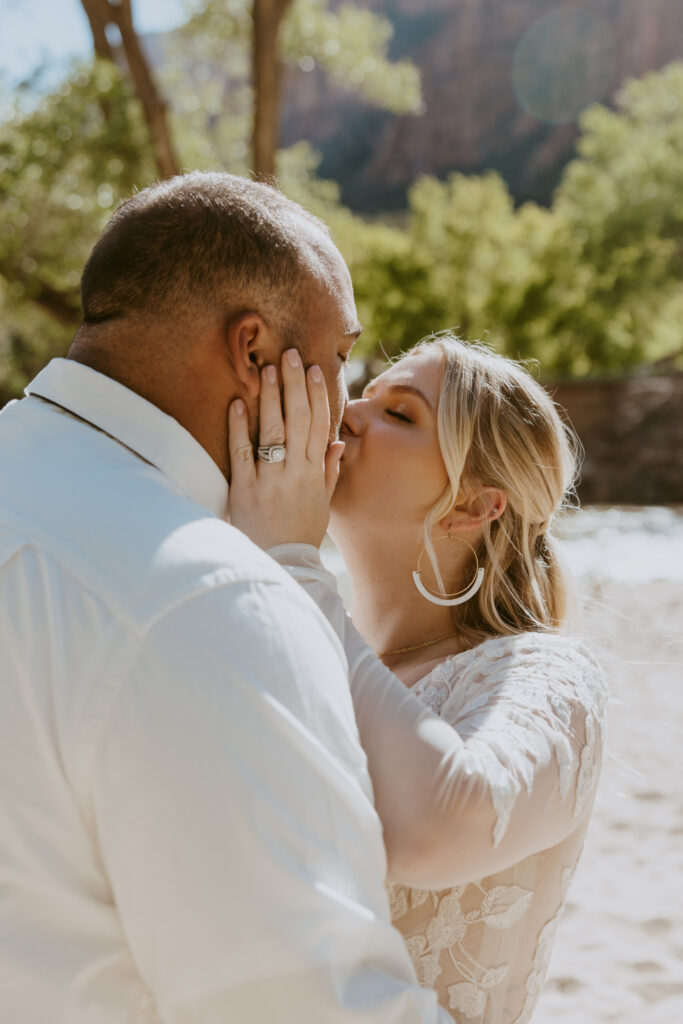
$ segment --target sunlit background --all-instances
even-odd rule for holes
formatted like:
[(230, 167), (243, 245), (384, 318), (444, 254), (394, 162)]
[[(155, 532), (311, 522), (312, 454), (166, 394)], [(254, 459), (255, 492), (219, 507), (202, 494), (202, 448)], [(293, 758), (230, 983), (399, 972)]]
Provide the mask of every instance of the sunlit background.
[[(29, 78), (39, 68), (44, 68), (47, 77), (55, 81), (68, 72), (69, 62), (75, 58), (87, 60), (92, 55), (93, 41), (87, 18), (78, 0), (4, 0), (0, 5), (3, 30), (0, 36), (0, 66), (10, 85), (17, 85)], [(136, 27), (142, 34), (169, 31), (181, 24), (185, 19), (186, 4), (182, 0), (145, 0), (133, 7)]]
[[(679, 790), (683, 734), (683, 4), (664, 0), (593, 0), (582, 3), (524, 0), (289, 0), (272, 49), (252, 39), (254, 0), (0, 0), (0, 405), (12, 399), (52, 356), (64, 354), (79, 319), (79, 272), (96, 237), (122, 197), (163, 175), (196, 167), (277, 176), (283, 189), (327, 220), (351, 269), (364, 331), (350, 371), (350, 386), (358, 388), (390, 357), (431, 332), (449, 327), (525, 361), (562, 406), (581, 437), (586, 452), (579, 490), (585, 509), (562, 515), (555, 528), (583, 599), (584, 628), (609, 670), (612, 689), (610, 753), (597, 808), (535, 1021), (539, 1024), (672, 1024), (683, 1017), (682, 811)], [(348, 593), (342, 562), (329, 545), (324, 553)], [(280, 87), (269, 94), (262, 71), (277, 64)], [(150, 130), (155, 114), (164, 123), (161, 137)], [(151, 74), (152, 92), (143, 92), (141, 72)], [(119, 20), (130, 6), (132, 27)]]

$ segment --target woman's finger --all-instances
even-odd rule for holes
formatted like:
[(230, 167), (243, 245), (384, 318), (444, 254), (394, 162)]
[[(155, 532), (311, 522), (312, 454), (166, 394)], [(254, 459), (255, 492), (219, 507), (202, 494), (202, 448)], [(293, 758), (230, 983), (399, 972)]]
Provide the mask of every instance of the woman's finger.
[(300, 355), (296, 349), (289, 349), (282, 356), (282, 374), (284, 385), (285, 427), (287, 450), (287, 457), (290, 463), (296, 459), (304, 459), (306, 455), (311, 415), (304, 370)]
[(307, 380), (308, 394), (311, 416), (308, 441), (306, 454), (309, 461), (317, 465), (322, 465), (329, 440), (330, 426), (330, 416), (328, 395), (322, 371), (318, 366), (312, 366), (307, 373)]
[(256, 476), (253, 447), (249, 435), (248, 420), (246, 406), (243, 400), (237, 399), (230, 404), (228, 415), (228, 445), (231, 473), (231, 483), (236, 486), (247, 487), (253, 483)]
[(281, 399), (276, 366), (268, 365), (261, 370), (261, 382), (259, 400), (259, 446), (285, 445), (285, 427), (282, 412)]
[(345, 443), (338, 441), (332, 443), (328, 449), (325, 458), (325, 484), (328, 501), (331, 500), (338, 481), (340, 469), (340, 461), (343, 455), (345, 448)]

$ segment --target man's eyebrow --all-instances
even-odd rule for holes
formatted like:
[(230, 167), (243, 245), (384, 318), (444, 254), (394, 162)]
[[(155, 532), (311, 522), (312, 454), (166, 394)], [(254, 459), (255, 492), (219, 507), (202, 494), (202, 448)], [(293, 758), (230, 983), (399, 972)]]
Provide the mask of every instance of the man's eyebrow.
[[(428, 399), (422, 391), (416, 387), (408, 384), (395, 383), (387, 385), (388, 391), (413, 394), (422, 400), (431, 411), (433, 411), (432, 405)], [(363, 391), (363, 398), (368, 397), (376, 388), (375, 382), (370, 382)]]
[(359, 322), (355, 327), (348, 331), (344, 332), (344, 337), (352, 338), (357, 339), (361, 335), (362, 331), (362, 326)]

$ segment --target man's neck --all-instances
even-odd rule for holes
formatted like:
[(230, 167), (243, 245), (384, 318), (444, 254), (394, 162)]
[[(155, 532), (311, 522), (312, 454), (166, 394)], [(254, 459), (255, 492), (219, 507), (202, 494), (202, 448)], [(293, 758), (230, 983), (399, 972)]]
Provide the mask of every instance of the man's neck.
[(217, 393), (215, 374), (202, 371), (198, 363), (176, 358), (159, 359), (151, 355), (147, 358), (127, 358), (116, 344), (104, 344), (89, 340), (80, 340), (78, 334), (67, 356), (115, 380), (140, 396), (180, 423), (208, 453), (227, 479), (229, 472), (227, 433), (227, 411), (229, 398)]

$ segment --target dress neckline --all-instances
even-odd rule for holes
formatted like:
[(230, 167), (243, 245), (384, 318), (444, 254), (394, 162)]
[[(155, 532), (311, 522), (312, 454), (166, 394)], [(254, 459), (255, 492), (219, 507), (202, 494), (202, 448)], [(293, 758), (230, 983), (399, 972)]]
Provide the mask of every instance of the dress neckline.
[(550, 636), (556, 639), (566, 638), (567, 634), (555, 633), (547, 633), (539, 631), (526, 631), (520, 633), (504, 634), (488, 637), (472, 647), (444, 657), (427, 673), (419, 678), (409, 689), (412, 693), (420, 686), (424, 685), (437, 670), (442, 669), (445, 665), (468, 655), (472, 656), (476, 652), (488, 645), (505, 641), (510, 642), (524, 638), (537, 638)]
[(411, 692), (416, 690), (417, 687), (423, 685), (437, 670), (441, 669), (447, 664), (455, 661), (455, 660), (473, 652), (493, 640), (498, 640), (504, 637), (491, 637), (484, 640), (475, 646), (451, 655), (446, 655), (423, 676), (419, 677), (410, 688)]

